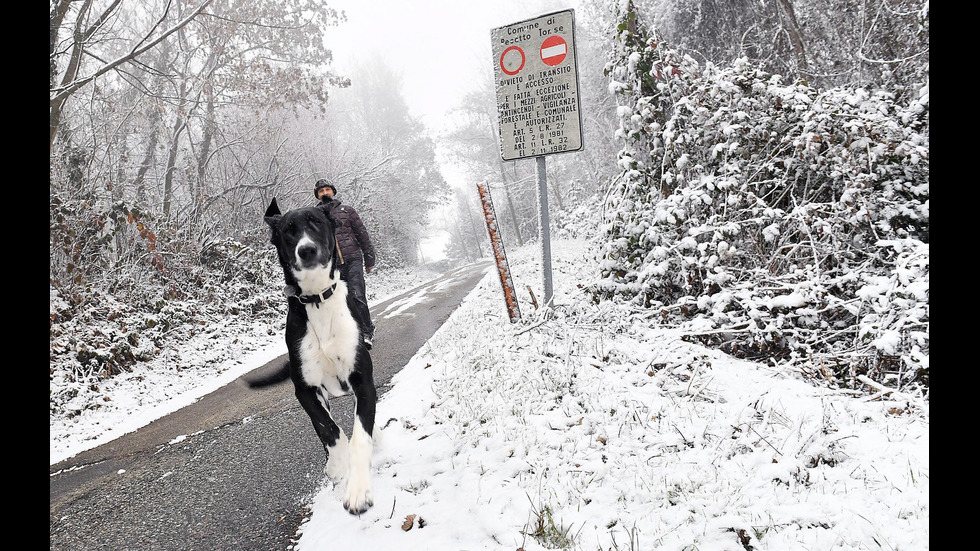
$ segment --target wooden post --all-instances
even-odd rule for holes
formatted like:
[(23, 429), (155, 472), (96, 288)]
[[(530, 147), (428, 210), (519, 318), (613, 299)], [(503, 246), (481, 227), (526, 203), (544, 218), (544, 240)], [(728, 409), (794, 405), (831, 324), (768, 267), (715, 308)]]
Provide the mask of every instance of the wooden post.
[(502, 241), (499, 235), (495, 214), (488, 186), (484, 184), (477, 184), (481, 200), (494, 256), (496, 260), (498, 273), (501, 283), (509, 316), (512, 323), (520, 321), (520, 314), (514, 284), (505, 255)]

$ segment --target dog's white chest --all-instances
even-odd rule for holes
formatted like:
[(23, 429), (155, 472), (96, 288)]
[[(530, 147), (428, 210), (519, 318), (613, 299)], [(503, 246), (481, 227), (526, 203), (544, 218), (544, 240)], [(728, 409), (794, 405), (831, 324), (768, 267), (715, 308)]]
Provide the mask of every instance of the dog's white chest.
[(301, 370), (304, 380), (311, 386), (323, 386), (332, 395), (345, 395), (349, 388), (347, 381), (353, 368), (358, 340), (358, 327), (346, 306), (346, 302), (341, 296), (320, 303), (319, 309), (314, 305), (307, 305), (308, 330), (301, 344), (302, 366)]

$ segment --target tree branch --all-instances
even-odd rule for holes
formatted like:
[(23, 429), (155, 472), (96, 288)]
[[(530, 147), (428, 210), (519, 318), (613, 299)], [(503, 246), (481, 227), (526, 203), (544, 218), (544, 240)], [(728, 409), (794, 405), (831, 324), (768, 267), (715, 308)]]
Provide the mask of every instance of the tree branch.
[(65, 100), (72, 94), (92, 81), (122, 64), (132, 60), (154, 47), (166, 38), (186, 25), (207, 8), (214, 0), (205, 0), (202, 4), (189, 15), (175, 24), (175, 26), (163, 32), (160, 36), (141, 47), (135, 47), (127, 54), (103, 66), (90, 75), (54, 89), (55, 94), (50, 100), (52, 105)]

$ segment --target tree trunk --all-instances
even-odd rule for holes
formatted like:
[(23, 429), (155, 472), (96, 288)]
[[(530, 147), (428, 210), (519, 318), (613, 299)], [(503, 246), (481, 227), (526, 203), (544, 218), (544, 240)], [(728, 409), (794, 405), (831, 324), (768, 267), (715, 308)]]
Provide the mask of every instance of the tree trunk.
[(563, 211), (564, 209), (560, 191), (559, 179), (553, 175), (547, 179), (551, 184), (552, 190), (555, 200), (556, 206), (558, 211)]
[[(480, 235), (483, 235), (478, 228), (477, 223), (473, 214), (472, 213), (471, 205), (468, 201), (465, 204), (467, 216), (471, 227), (471, 231), (473, 236), (476, 243), (477, 250), (479, 251), (480, 249), (479, 243), (481, 239)], [(481, 254), (478, 256), (482, 256), (482, 252)]]
[(805, 78), (808, 71), (803, 39), (791, 0), (776, 0), (778, 5), (778, 9), (783, 28), (788, 34), (792, 48), (797, 60), (797, 72), (801, 78)]
[(211, 152), (211, 146), (213, 139), (215, 126), (214, 119), (215, 113), (213, 92), (210, 85), (206, 85), (206, 116), (204, 121), (202, 141), (199, 147), (199, 153), (197, 161), (197, 174), (194, 195), (195, 202), (200, 205), (203, 201), (203, 192), (202, 188), (205, 174)]
[(470, 262), (471, 256), (466, 245), (466, 240), (460, 227), (458, 217), (454, 217), (453, 219), (458, 241), (459, 241), (460, 247), (467, 262)]
[[(82, 30), (83, 20), (91, 8), (92, 0), (86, 0), (84, 4), (80, 9), (73, 31), (73, 43), (69, 60), (60, 84), (64, 86), (74, 81), (78, 74), (83, 52), (83, 45), (94, 29)], [(54, 55), (58, 31), (68, 11), (70, 0), (65, 0), (59, 4), (51, 15), (51, 84), (53, 89), (56, 67)], [(49, 115), (50, 132), (49, 151), (53, 144), (60, 124), (61, 116), (67, 96), (57, 95), (51, 100)], [(117, 0), (102, 17), (104, 17), (119, 4)]]
[(508, 188), (507, 190), (508, 184), (506, 176), (506, 173), (502, 164), (500, 164), (500, 171), (503, 184), (503, 188), (515, 233), (517, 241), (519, 246), (523, 246), (523, 241), (519, 227), (519, 223), (517, 218), (517, 214), (515, 209)]
[(138, 170), (132, 186), (135, 191), (137, 200), (143, 200), (145, 197), (145, 185), (144, 187), (145, 176), (152, 166), (156, 148), (159, 140), (159, 135), (157, 127), (161, 117), (161, 107), (155, 107), (151, 109), (149, 129), (150, 135), (142, 162)]
[(50, 20), (49, 73), (49, 86), (53, 87), (56, 81), (57, 71), (57, 65), (55, 57), (55, 49), (57, 44), (58, 34), (70, 6), (72, 0), (57, 0), (57, 1), (50, 15)]
[(215, 112), (213, 89), (210, 83), (205, 83), (206, 104), (205, 108), (206, 114), (203, 121), (202, 139), (198, 149), (196, 174), (191, 185), (191, 198), (193, 202), (189, 223), (193, 234), (193, 228), (204, 215), (206, 199), (204, 191), (206, 170), (210, 159), (215, 126), (214, 120)]
[(182, 115), (178, 114), (183, 110), (179, 109), (174, 126), (170, 143), (165, 175), (164, 193), (163, 202), (163, 212), (164, 218), (169, 219), (171, 210), (173, 191), (173, 178), (176, 165), (176, 160), (179, 147), (180, 135), (186, 126), (186, 122)]

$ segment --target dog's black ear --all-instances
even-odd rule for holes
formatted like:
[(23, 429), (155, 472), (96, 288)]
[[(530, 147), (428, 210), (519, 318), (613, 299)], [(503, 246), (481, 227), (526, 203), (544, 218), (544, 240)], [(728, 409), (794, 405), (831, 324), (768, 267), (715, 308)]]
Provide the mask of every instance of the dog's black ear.
[(264, 216), (264, 220), (268, 225), (272, 227), (276, 227), (281, 219), (281, 213), (275, 198), (273, 198)]

